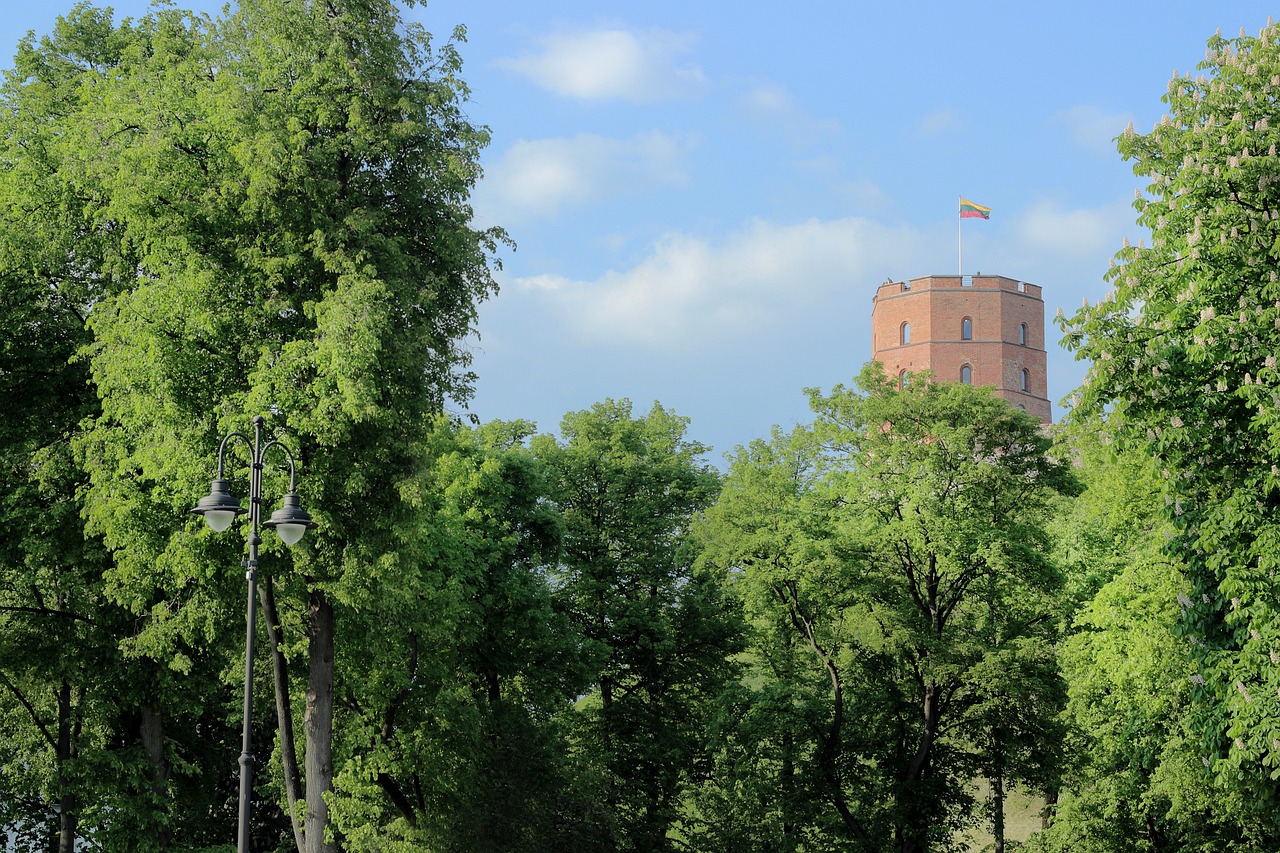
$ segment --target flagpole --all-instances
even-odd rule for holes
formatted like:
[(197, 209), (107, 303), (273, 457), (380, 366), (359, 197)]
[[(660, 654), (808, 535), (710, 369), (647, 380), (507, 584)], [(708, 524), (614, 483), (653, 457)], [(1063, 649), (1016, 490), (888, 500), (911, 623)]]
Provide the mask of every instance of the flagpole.
[(962, 246), (962, 219), (959, 215), (960, 209), (961, 197), (958, 197), (957, 210), (957, 224), (958, 246), (958, 275), (963, 279)]

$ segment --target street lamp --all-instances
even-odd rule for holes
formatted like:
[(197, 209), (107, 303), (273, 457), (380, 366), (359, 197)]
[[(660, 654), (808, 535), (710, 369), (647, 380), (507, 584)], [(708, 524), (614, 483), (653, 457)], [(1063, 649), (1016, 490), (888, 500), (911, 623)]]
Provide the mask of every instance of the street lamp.
[[(240, 432), (232, 432), (223, 438), (218, 451), (217, 470), (210, 492), (191, 512), (202, 516), (213, 531), (225, 531), (239, 514), (248, 512), (250, 516), (249, 556), (245, 564), (248, 589), (247, 608), (242, 750), (239, 760), (240, 770), (238, 853), (249, 853), (249, 805), (252, 773), (251, 734), (250, 730), (256, 608), (256, 580), (260, 526), (273, 528), (284, 544), (291, 545), (299, 541), (307, 529), (317, 526), (302, 508), (296, 490), (295, 462), (290, 451), (274, 437), (263, 443), (262, 431), (266, 419), (255, 415), (253, 439)], [(263, 460), (267, 451), (277, 447), (288, 459), (290, 475), (289, 492), (283, 498), (281, 508), (275, 511), (267, 521), (261, 522)], [(247, 510), (231, 495), (228, 482), (223, 476), (225, 451), (232, 438), (242, 439), (251, 451), (250, 506)]]

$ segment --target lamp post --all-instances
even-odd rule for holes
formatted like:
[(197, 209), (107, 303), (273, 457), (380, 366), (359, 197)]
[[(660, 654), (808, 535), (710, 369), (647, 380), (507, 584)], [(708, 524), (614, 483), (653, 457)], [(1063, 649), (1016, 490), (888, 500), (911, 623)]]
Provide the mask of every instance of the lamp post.
[[(263, 443), (264, 417), (255, 415), (252, 440), (244, 433), (232, 432), (223, 438), (218, 451), (217, 470), (210, 492), (191, 512), (202, 516), (213, 531), (224, 531), (231, 525), (237, 515), (248, 512), (250, 517), (249, 556), (245, 564), (248, 590), (247, 605), (242, 750), (239, 760), (240, 770), (238, 837), (237, 853), (249, 853), (249, 808), (252, 774), (251, 733), (252, 687), (256, 609), (256, 581), (260, 525), (274, 529), (284, 544), (291, 545), (299, 541), (307, 529), (317, 526), (302, 508), (296, 490), (295, 462), (290, 451), (273, 436)], [(267, 521), (261, 522), (263, 460), (267, 451), (277, 447), (288, 459), (290, 476), (289, 492), (283, 498), (281, 508), (275, 511)], [(223, 477), (226, 446), (234, 438), (242, 439), (252, 452), (248, 511), (230, 494), (228, 481)]]

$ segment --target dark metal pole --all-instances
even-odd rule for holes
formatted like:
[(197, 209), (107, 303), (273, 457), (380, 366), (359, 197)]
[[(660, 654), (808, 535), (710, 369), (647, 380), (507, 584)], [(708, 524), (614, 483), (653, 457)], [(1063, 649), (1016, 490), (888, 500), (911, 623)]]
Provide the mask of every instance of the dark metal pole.
[[(214, 531), (225, 531), (245, 510), (231, 494), (227, 481), (223, 479), (225, 451), (232, 438), (242, 439), (251, 451), (249, 515), (251, 523), (248, 559), (243, 562), (247, 584), (246, 626), (242, 751), (240, 757), (240, 783), (237, 845), (238, 853), (250, 853), (250, 804), (252, 797), (253, 764), (251, 734), (252, 698), (257, 595), (256, 582), (261, 527), (273, 528), (285, 545), (297, 544), (306, 530), (317, 526), (301, 505), (296, 490), (296, 465), (291, 452), (274, 436), (263, 442), (264, 417), (256, 415), (253, 419), (254, 431), (252, 440), (243, 433), (233, 432), (223, 438), (218, 448), (217, 472), (209, 494), (190, 512), (202, 516)], [(262, 522), (264, 455), (273, 447), (278, 447), (289, 463), (289, 492), (284, 498), (281, 507), (266, 522)]]
[(258, 561), (259, 527), (261, 514), (262, 458), (261, 434), (264, 421), (263, 416), (255, 416), (250, 479), (250, 508), (251, 533), (249, 539), (249, 556), (246, 563), (247, 599), (245, 667), (242, 744), (242, 752), (239, 759), (240, 777), (238, 833), (237, 853), (250, 853), (250, 806), (252, 783), (251, 725), (256, 609), (256, 577)]

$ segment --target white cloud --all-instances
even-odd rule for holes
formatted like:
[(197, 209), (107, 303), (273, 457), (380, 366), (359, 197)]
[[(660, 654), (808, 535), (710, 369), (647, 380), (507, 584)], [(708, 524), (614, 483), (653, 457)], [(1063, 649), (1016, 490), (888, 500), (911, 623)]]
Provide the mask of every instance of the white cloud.
[(679, 233), (662, 238), (647, 257), (631, 269), (608, 272), (593, 281), (577, 281), (545, 275), (513, 282), (520, 287), (533, 288), (552, 301), (572, 332), (582, 340), (622, 342), (669, 350), (687, 350), (729, 339), (768, 332), (826, 308), (837, 292), (844, 303), (851, 288), (865, 288), (868, 281), (879, 282), (905, 258), (931, 255), (934, 241), (905, 228), (891, 229), (857, 217), (828, 221), (810, 220), (789, 226), (758, 220), (719, 243)]
[[(668, 353), (740, 346), (746, 341), (793, 335), (807, 324), (828, 326), (832, 306), (858, 305), (870, 312), (870, 297), (879, 282), (952, 271), (956, 262), (954, 219), (922, 227), (891, 227), (866, 218), (850, 217), (831, 220), (812, 219), (790, 225), (756, 219), (721, 239), (673, 232), (658, 240), (636, 264), (584, 280), (549, 273), (513, 279), (507, 284), (559, 319), (566, 339), (618, 348), (640, 347)], [(1132, 210), (1124, 200), (1092, 208), (1065, 208), (1052, 200), (1040, 200), (1006, 223), (1008, 234), (1003, 241), (976, 228), (965, 236), (967, 265), (1047, 286), (1046, 298), (1057, 304), (1077, 291), (1092, 293), (1098, 288), (1107, 261), (1125, 234), (1137, 240)], [(849, 319), (850, 329), (860, 324), (861, 314)]]
[(628, 139), (616, 139), (585, 133), (571, 137), (515, 142), (496, 162), (486, 166), (486, 175), (477, 192), (477, 206), (485, 208), (485, 218), (497, 221), (512, 221), (531, 214), (550, 215), (565, 207), (577, 206), (642, 191), (653, 186), (681, 186), (687, 181), (686, 161), (693, 144), (655, 131)]
[(840, 129), (838, 123), (830, 120), (814, 118), (804, 111), (787, 88), (775, 83), (767, 82), (753, 85), (738, 96), (736, 101), (739, 111), (758, 128), (770, 134), (779, 134), (790, 139), (792, 143), (806, 147), (824, 147)]
[(1132, 114), (1120, 113), (1109, 113), (1095, 106), (1089, 105), (1078, 105), (1058, 112), (1054, 115), (1055, 120), (1068, 126), (1071, 135), (1080, 146), (1103, 156), (1114, 157), (1116, 151), (1114, 139), (1121, 135), (1125, 128), (1133, 119)]
[(651, 102), (686, 96), (698, 92), (705, 83), (704, 73), (696, 64), (680, 64), (679, 57), (691, 49), (693, 37), (656, 29), (640, 32), (613, 29), (556, 34), (539, 39), (539, 51), (516, 58), (499, 59), (497, 65), (526, 76), (540, 86), (558, 95), (587, 100), (623, 100), (635, 102)]
[(740, 101), (748, 112), (758, 117), (771, 120), (779, 116), (787, 117), (794, 113), (795, 108), (791, 94), (785, 87), (774, 83), (762, 83), (745, 92)]
[(1034, 203), (1018, 221), (1016, 227), (1018, 237), (1027, 250), (1065, 255), (1086, 255), (1102, 252), (1108, 255), (1119, 248), (1120, 235), (1135, 231), (1134, 219), (1135, 215), (1130, 205), (1122, 201), (1094, 208), (1063, 209), (1053, 201), (1041, 200)]
[(552, 275), (545, 274), (521, 278), (518, 281), (519, 286), (531, 290), (540, 290), (553, 291), (561, 289), (565, 283), (565, 279)]
[(922, 117), (919, 122), (918, 127), (923, 134), (931, 136), (942, 133), (961, 129), (962, 123), (957, 113), (952, 108), (943, 108), (934, 111)]

